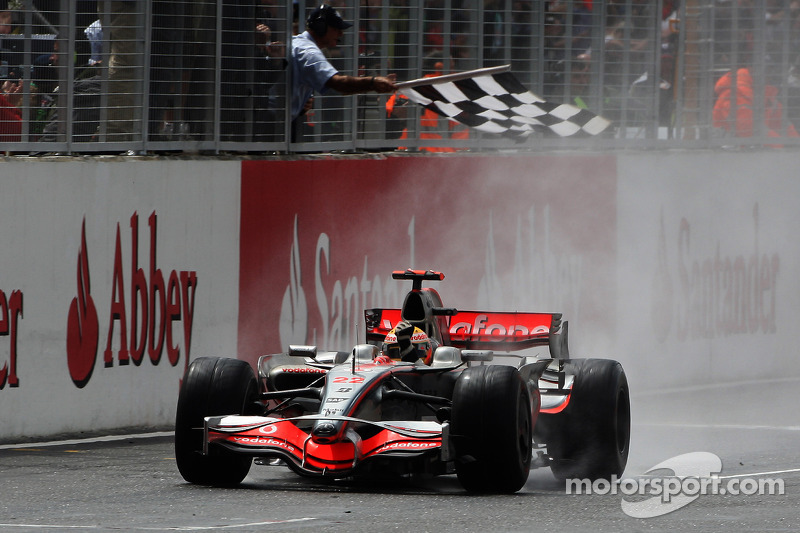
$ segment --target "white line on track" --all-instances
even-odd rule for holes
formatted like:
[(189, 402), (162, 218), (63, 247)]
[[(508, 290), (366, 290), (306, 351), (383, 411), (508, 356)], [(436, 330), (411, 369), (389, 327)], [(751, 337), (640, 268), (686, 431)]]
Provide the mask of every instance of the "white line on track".
[(715, 383), (708, 383), (665, 388), (655, 389), (637, 393), (632, 399), (640, 398), (651, 397), (681, 393), (696, 392), (732, 388), (739, 388), (751, 386), (761, 386), (787, 384), (791, 384), (800, 382), (800, 377), (780, 377), (776, 378), (772, 378), (754, 379)]
[(33, 448), (85, 444), (120, 441), (121, 440), (154, 438), (171, 436), (175, 433), (171, 431), (159, 432), (102, 436), (89, 438), (38, 442), (30, 442), (15, 444), (8, 444), (0, 445), (0, 450), (6, 449)]
[(0, 527), (20, 528), (31, 529), (75, 529), (90, 530), (94, 529), (109, 530), (113, 530), (117, 529), (129, 531), (197, 531), (220, 530), (228, 530), (241, 528), (266, 526), (273, 525), (280, 525), (315, 520), (317, 518), (307, 517), (282, 520), (275, 520), (237, 524), (206, 526), (185, 526), (163, 527), (146, 527), (126, 526), (112, 527), (100, 525), (73, 525), (51, 524), (14, 524), (0, 523)]
[(633, 423), (634, 426), (657, 427), (676, 427), (687, 428), (710, 429), (725, 429), (748, 430), (764, 430), (787, 431), (800, 431), (800, 426), (760, 425), (732, 424), (719, 424), (675, 423)]
[(780, 474), (793, 473), (800, 472), (800, 468), (796, 468), (792, 469), (788, 469), (772, 471), (732, 475), (722, 476), (717, 476), (721, 479), (725, 479), (747, 477), (754, 477), (772, 475), (776, 474)]

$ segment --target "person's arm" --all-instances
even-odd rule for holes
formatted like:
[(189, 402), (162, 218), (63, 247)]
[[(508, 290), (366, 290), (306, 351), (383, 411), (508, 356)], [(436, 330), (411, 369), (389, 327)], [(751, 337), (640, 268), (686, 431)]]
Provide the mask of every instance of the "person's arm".
[(396, 90), (396, 74), (390, 74), (386, 76), (366, 76), (360, 77), (344, 75), (336, 73), (327, 81), (326, 86), (342, 94), (351, 94), (364, 93), (372, 91), (379, 93), (388, 93)]

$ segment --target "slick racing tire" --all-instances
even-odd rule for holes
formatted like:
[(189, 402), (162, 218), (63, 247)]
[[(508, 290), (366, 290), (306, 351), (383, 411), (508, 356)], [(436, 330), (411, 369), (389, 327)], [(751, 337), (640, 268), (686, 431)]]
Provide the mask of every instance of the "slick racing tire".
[(492, 365), (467, 368), (458, 379), (454, 388), (450, 431), (455, 455), (455, 469), (460, 483), (468, 492), (511, 493), (518, 491), (526, 483), (531, 465), (532, 443), (532, 417), (531, 398), (523, 379), (515, 368), (508, 366)]
[(544, 439), (551, 462), (552, 473), (559, 480), (572, 479), (609, 480), (614, 476), (621, 476), (627, 463), (630, 439), (630, 402), (627, 378), (621, 364), (616, 361), (600, 359), (578, 359), (566, 361), (565, 372), (575, 375), (570, 401), (561, 413), (540, 413), (536, 428), (537, 439)]
[(178, 400), (175, 427), (175, 452), (178, 469), (185, 480), (191, 483), (218, 486), (231, 486), (239, 484), (249, 472), (252, 460), (249, 456), (242, 456), (219, 447), (210, 447), (208, 455), (203, 455), (203, 433), (204, 417), (229, 414), (244, 414), (258, 394), (258, 386), (252, 367), (245, 361), (228, 358), (198, 358), (191, 363), (184, 376)]

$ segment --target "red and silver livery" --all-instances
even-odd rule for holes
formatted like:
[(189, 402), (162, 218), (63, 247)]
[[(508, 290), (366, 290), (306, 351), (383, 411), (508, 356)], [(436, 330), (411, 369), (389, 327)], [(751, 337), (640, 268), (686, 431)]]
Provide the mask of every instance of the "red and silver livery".
[[(400, 309), (365, 309), (367, 342), (344, 352), (318, 352), (315, 346), (290, 346), (286, 353), (261, 356), (256, 374), (248, 363), (237, 359), (201, 358), (189, 365), (179, 397), (175, 434), (177, 467), (188, 482), (217, 485), (236, 485), (244, 479), (253, 464), (284, 465), (301, 475), (335, 478), (374, 473), (456, 475), (465, 489), (472, 492), (515, 492), (523, 486), (532, 467), (550, 467), (556, 477), (598, 479), (621, 475), (627, 461), (630, 430), (630, 411), (627, 379), (620, 363), (607, 359), (574, 359), (569, 356), (566, 322), (560, 313), (483, 312), (444, 307), (437, 291), (422, 282), (443, 280), (444, 274), (435, 271), (409, 270), (393, 272), (393, 278), (413, 281)], [(430, 364), (397, 362), (381, 356), (380, 347), (387, 334), (403, 319), (423, 331), (437, 346)], [(536, 347), (548, 347), (544, 356), (513, 353)], [(517, 361), (514, 365), (499, 363), (499, 359)]]

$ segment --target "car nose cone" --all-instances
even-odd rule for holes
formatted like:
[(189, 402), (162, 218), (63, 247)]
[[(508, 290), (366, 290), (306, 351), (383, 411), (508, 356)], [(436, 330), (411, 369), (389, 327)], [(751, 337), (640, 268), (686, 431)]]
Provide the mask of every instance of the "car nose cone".
[(334, 436), (337, 432), (334, 424), (328, 422), (324, 422), (319, 424), (313, 429), (312, 434), (314, 437), (320, 440), (327, 440)]

